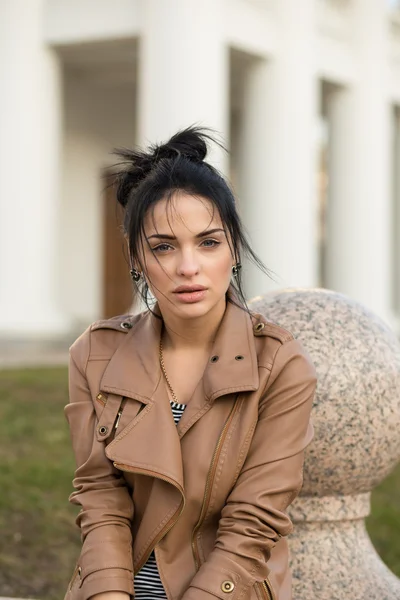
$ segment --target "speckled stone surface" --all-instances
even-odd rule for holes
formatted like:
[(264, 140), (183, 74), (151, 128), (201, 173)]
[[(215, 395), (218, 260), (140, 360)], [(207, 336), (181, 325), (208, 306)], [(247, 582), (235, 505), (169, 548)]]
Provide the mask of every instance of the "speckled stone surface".
[(370, 491), (387, 476), (400, 459), (400, 344), (393, 332), (376, 316), (364, 307), (340, 294), (326, 290), (293, 289), (274, 292), (250, 301), (250, 308), (289, 330), (304, 343), (316, 367), (318, 382), (312, 417), (315, 430), (314, 440), (306, 451), (303, 488), (299, 498), (291, 506), (289, 512), (295, 526), (290, 542), (294, 600), (338, 600), (344, 598), (355, 600), (400, 600), (400, 581), (385, 566), (374, 549), (365, 529), (364, 519), (369, 513)]

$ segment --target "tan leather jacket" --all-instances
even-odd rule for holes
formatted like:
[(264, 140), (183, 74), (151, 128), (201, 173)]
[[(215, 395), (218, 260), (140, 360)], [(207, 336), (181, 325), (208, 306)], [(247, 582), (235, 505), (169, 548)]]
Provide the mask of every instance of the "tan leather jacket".
[(285, 510), (301, 489), (304, 450), (313, 436), (310, 414), (316, 381), (315, 370), (302, 345), (287, 331), (228, 303), (205, 373), (177, 426), (174, 422), (158, 357), (161, 320), (147, 312), (134, 316), (117, 317), (92, 324), (70, 348), (70, 401), (65, 410), (69, 423), (77, 467), (71, 501), (82, 507), (77, 522), (81, 529), (83, 544), (77, 567), (69, 585), (66, 599), (85, 600), (100, 592), (119, 590), (134, 595), (133, 574), (141, 568), (154, 548), (161, 578), (169, 600), (236, 600), (291, 599), (291, 578), (288, 566), (288, 547), (285, 538), (293, 529)]

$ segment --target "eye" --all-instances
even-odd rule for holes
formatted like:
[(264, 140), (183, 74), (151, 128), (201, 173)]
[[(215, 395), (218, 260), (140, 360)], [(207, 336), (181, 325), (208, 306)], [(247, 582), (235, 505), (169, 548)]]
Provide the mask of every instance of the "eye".
[(166, 243), (162, 243), (152, 249), (154, 253), (155, 252), (165, 252), (171, 249), (172, 247), (171, 245)]
[(203, 241), (201, 245), (208, 248), (216, 247), (216, 246), (220, 245), (220, 242), (216, 240), (212, 239), (207, 239)]

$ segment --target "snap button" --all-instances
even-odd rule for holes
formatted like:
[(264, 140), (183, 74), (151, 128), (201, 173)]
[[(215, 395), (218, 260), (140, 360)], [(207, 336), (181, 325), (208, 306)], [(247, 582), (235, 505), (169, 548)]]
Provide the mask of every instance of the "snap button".
[(78, 570), (78, 575), (81, 576), (82, 569), (79, 565)]
[(211, 357), (210, 362), (213, 363), (217, 362), (219, 360), (219, 356), (215, 355)]
[(234, 590), (235, 585), (232, 581), (226, 580), (228, 581), (224, 581), (221, 586), (222, 591), (228, 593)]
[(129, 329), (132, 328), (132, 324), (128, 322), (125, 321), (121, 323), (121, 327), (125, 329)]
[(236, 355), (238, 356), (235, 356), (235, 360), (240, 361), (240, 360), (244, 360), (244, 356), (240, 355)]
[(254, 326), (254, 331), (258, 332), (262, 330), (265, 326), (265, 324), (261, 322), (259, 323), (258, 324)]
[(98, 430), (100, 435), (104, 436), (105, 435), (108, 433), (108, 427), (104, 426), (100, 426)]

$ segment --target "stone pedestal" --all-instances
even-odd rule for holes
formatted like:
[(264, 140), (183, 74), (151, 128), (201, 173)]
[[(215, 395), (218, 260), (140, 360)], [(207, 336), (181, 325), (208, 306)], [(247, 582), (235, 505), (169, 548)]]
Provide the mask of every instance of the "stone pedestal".
[(396, 337), (380, 319), (361, 305), (340, 294), (326, 290), (295, 289), (272, 293), (250, 301), (250, 308), (265, 315), (270, 320), (288, 329), (304, 343), (317, 369), (318, 382), (313, 414), (315, 438), (307, 450), (304, 473), (304, 484), (300, 496), (290, 507), (290, 515), (295, 525), (295, 531), (290, 540), (294, 600), (336, 600), (340, 598), (355, 600), (398, 600), (400, 596), (400, 582), (383, 563), (373, 547), (365, 528), (364, 520), (370, 510), (370, 492), (389, 474), (400, 458), (400, 345)]

